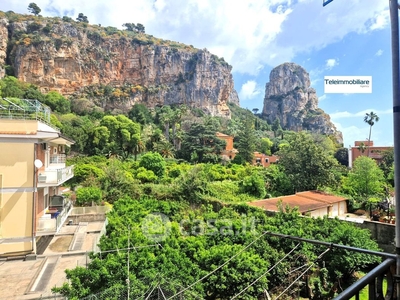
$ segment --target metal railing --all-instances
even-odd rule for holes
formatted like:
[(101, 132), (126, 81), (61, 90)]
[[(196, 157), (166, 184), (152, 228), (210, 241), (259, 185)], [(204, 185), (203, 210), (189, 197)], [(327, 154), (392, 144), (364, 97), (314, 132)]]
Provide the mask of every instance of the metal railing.
[(37, 120), (52, 126), (50, 120), (51, 109), (37, 100), (28, 99), (6, 98), (0, 98), (0, 118), (14, 119), (33, 120)]
[[(375, 251), (326, 242), (302, 238), (281, 234), (268, 232), (269, 235), (310, 243), (327, 246), (333, 248), (338, 248), (378, 256), (385, 258), (383, 262), (369, 272), (363, 277), (334, 298), (334, 300), (346, 300), (355, 297), (356, 300), (359, 300), (360, 293), (367, 285), (368, 287), (369, 300), (381, 300), (379, 299), (392, 300), (397, 299), (395, 293), (395, 280), (396, 254)], [(386, 278), (387, 284), (386, 292), (384, 292), (383, 285), (384, 278)]]
[(69, 167), (55, 169), (53, 170), (47, 170), (40, 173), (38, 177), (38, 183), (47, 184), (60, 184), (70, 179), (74, 176), (74, 166), (67, 166)]
[(58, 154), (56, 155), (50, 155), (50, 164), (65, 164), (66, 162), (66, 155), (64, 154)]

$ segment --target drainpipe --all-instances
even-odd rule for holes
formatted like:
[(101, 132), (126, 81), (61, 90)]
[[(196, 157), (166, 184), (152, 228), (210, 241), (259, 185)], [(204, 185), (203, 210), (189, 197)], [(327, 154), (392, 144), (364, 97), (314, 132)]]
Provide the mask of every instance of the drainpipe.
[[(33, 193), (32, 218), (32, 250), (33, 254), (36, 254), (36, 243), (35, 239), (36, 213), (36, 209), (37, 189), (37, 168), (34, 163), (33, 167), (34, 168), (33, 185)], [(36, 142), (34, 145), (34, 157), (33, 161), (35, 162), (37, 158), (37, 148), (38, 144)]]

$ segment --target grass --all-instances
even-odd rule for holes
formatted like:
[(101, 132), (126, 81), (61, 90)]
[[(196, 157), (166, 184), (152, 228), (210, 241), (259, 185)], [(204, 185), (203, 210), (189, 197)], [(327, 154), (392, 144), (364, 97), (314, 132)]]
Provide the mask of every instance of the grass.
[[(359, 299), (362, 300), (367, 300), (369, 299), (368, 294), (368, 285), (361, 290), (361, 291), (359, 295)], [(386, 278), (384, 278), (383, 283), (383, 294), (385, 295), (387, 288), (387, 283)], [(360, 273), (361, 276), (358, 278), (362, 278), (365, 274), (366, 273)], [(355, 296), (351, 298), (351, 300), (355, 300), (356, 298)]]

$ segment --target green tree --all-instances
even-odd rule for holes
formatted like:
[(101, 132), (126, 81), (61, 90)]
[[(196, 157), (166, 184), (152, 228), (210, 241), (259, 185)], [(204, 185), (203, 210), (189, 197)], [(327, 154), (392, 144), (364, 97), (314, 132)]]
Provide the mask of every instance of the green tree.
[(274, 133), (274, 137), (276, 138), (282, 130), (282, 129), (279, 118), (276, 118), (273, 123), (271, 128)]
[(174, 117), (174, 113), (170, 106), (168, 105), (166, 105), (161, 108), (160, 116), (159, 114), (160, 121), (161, 121), (164, 128), (165, 136), (166, 141), (170, 142), (170, 136), (169, 138), (170, 131), (170, 126), (172, 121)]
[(45, 95), (44, 99), (44, 103), (50, 107), (53, 111), (57, 111), (61, 113), (65, 114), (70, 112), (70, 102), (58, 92), (56, 91), (51, 91)]
[(126, 30), (131, 31), (135, 31), (136, 27), (135, 23), (126, 23), (122, 24), (123, 25), (121, 26), (126, 28)]
[(261, 199), (264, 198), (266, 193), (265, 184), (263, 177), (255, 173), (253, 173), (253, 174), (249, 176), (245, 176), (241, 182), (240, 183), (240, 187), (243, 192), (252, 195)]
[(352, 170), (349, 172), (348, 177), (344, 179), (343, 187), (345, 191), (352, 195), (357, 199), (362, 201), (365, 205), (369, 198), (380, 195), (383, 191), (385, 179), (382, 171), (373, 159), (365, 156), (360, 156), (354, 161)]
[(271, 151), (273, 144), (273, 143), (269, 138), (265, 137), (266, 138), (261, 138), (260, 143), (260, 147), (259, 152), (263, 153), (267, 155), (271, 155)]
[(154, 144), (154, 150), (159, 153), (162, 157), (167, 158), (174, 158), (175, 154), (175, 149), (170, 142), (168, 142), (164, 140), (165, 141), (161, 141)]
[(79, 13), (77, 18), (75, 19), (79, 22), (86, 23), (89, 23), (87, 16), (86, 17), (83, 13)]
[(20, 81), (16, 78), (12, 76), (6, 76), (6, 77), (0, 80), (0, 83), (2, 87), (2, 97), (7, 98), (5, 97), (16, 98), (24, 98), (24, 95), (27, 89), (27, 84)]
[(143, 167), (147, 170), (149, 170), (153, 171), (156, 176), (160, 178), (164, 176), (166, 167), (166, 163), (163, 157), (158, 153), (150, 152), (145, 153), (147, 154), (142, 155), (139, 162), (139, 167)]
[(337, 161), (331, 156), (325, 152), (323, 148), (315, 143), (310, 135), (304, 132), (300, 132), (292, 138), (287, 146), (282, 148), (277, 154), (280, 156), (279, 163), (284, 169), (296, 191), (314, 190), (320, 187), (329, 185), (333, 183), (335, 179), (332, 170), (337, 165)]
[(237, 138), (238, 140), (235, 144), (237, 149), (239, 153), (238, 154), (243, 160), (245, 162), (251, 163), (254, 157), (254, 152), (256, 148), (256, 135), (253, 122), (249, 120), (245, 120), (240, 132)]
[(348, 149), (346, 148), (340, 148), (335, 152), (334, 156), (339, 163), (344, 166), (349, 166)]
[(214, 162), (219, 156), (222, 150), (225, 148), (226, 142), (216, 137), (217, 128), (209, 119), (203, 124), (197, 123), (192, 124), (189, 131), (185, 133), (182, 141), (182, 145), (181, 150), (177, 152), (177, 156), (188, 161), (203, 163), (201, 162)]
[(370, 127), (368, 141), (369, 143), (367, 151), (367, 155), (369, 158), (370, 147), (371, 137), (371, 133), (372, 127), (375, 123), (379, 121), (379, 116), (372, 111), (370, 113), (366, 113), (366, 115), (364, 118), (364, 122), (366, 122)]
[(80, 187), (76, 192), (76, 204), (80, 206), (82, 206), (91, 205), (92, 203), (99, 204), (101, 204), (100, 203), (102, 199), (102, 192), (100, 188), (96, 187)]
[[(382, 159), (379, 165), (380, 168), (384, 173), (385, 178), (388, 180), (392, 171), (393, 171), (394, 165), (394, 149), (392, 148), (388, 150), (387, 150), (382, 153)], [(394, 186), (394, 182), (392, 182), (389, 180), (392, 186)]]
[(143, 24), (139, 23), (137, 23), (136, 27), (136, 31), (139, 33), (145, 33), (145, 26)]
[(148, 124), (152, 122), (152, 117), (150, 112), (147, 107), (143, 104), (135, 104), (131, 109), (128, 114), (129, 118), (133, 121), (139, 123), (143, 126), (143, 125)]
[(28, 11), (36, 16), (40, 14), (41, 10), (37, 4), (35, 3), (30, 3), (28, 6)]
[(101, 120), (99, 125), (92, 129), (90, 143), (91, 141), (92, 148), (91, 153), (96, 154), (106, 154), (109, 156), (118, 155), (126, 159), (129, 155), (133, 154), (140, 140), (140, 125), (134, 122), (124, 115), (118, 115), (116, 116), (104, 116)]

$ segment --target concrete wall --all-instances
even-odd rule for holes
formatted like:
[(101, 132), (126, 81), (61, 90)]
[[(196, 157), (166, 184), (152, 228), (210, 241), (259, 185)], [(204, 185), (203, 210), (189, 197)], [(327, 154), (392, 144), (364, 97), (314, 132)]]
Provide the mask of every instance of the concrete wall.
[(94, 222), (103, 221), (106, 219), (106, 215), (104, 214), (82, 214), (78, 215), (69, 215), (67, 218), (65, 222), (68, 223), (70, 219), (71, 221), (72, 219), (72, 224), (79, 224), (79, 222)]
[(38, 129), (38, 124), (39, 122), (35, 120), (27, 120), (7, 119), (2, 119), (0, 126), (0, 132), (8, 134), (36, 134)]
[(364, 223), (355, 223), (355, 225), (361, 228), (369, 230), (371, 234), (372, 239), (376, 240), (381, 248), (386, 252), (391, 253), (395, 253), (395, 224), (391, 224), (366, 220)]
[[(5, 240), (0, 245), (0, 253), (27, 251), (32, 249), (31, 242), (28, 242), (27, 238), (32, 237), (33, 197), (33, 193), (34, 189), (33, 185), (34, 165), (33, 161), (34, 155), (34, 144), (18, 143), (0, 143), (0, 173), (2, 180), (0, 194), (0, 238)], [(14, 241), (8, 239), (16, 239)]]

